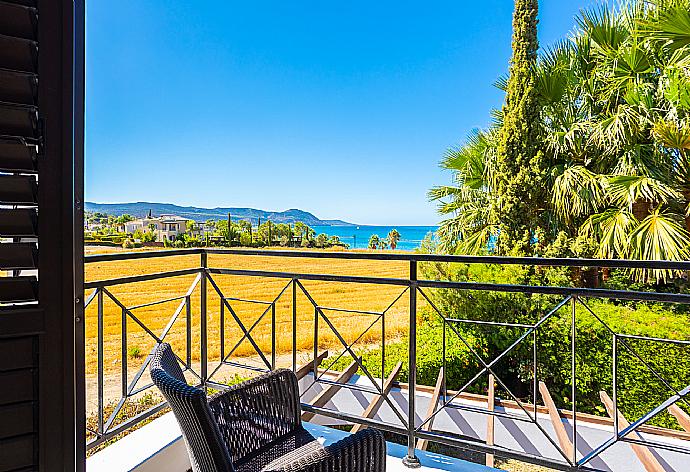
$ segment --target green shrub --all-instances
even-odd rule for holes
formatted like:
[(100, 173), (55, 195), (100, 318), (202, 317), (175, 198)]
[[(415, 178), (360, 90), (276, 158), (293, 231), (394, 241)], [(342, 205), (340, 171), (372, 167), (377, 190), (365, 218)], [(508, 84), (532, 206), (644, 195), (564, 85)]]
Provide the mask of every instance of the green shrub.
[(328, 242), (328, 237), (329, 236), (324, 233), (320, 233), (316, 238), (314, 243), (317, 248), (323, 248), (327, 246)]
[(252, 238), (250, 234), (246, 232), (240, 235), (240, 245), (246, 247), (247, 247), (251, 246), (252, 242)]
[[(441, 322), (431, 318), (424, 318), (418, 327), (417, 374), (417, 384), (434, 386), (440, 370), (443, 365), (443, 326)], [(480, 370), (480, 365), (467, 346), (454, 334), (447, 332), (446, 357), (446, 369), (449, 389), (457, 389)], [(408, 337), (393, 342), (387, 341), (385, 350), (386, 362), (384, 375), (388, 376), (398, 362), (402, 362), (402, 367), (397, 379), (401, 382), (407, 382), (409, 370), (408, 353)], [(375, 348), (356, 351), (356, 354), (362, 358), (362, 363), (373, 377), (377, 378), (381, 376), (382, 353), (381, 349)], [(353, 361), (350, 355), (344, 355), (333, 365), (332, 370), (343, 370)], [(474, 349), (484, 353), (477, 340), (471, 334), (464, 334), (464, 339)], [(469, 391), (486, 392), (486, 377), (476, 382)], [(328, 359), (323, 361), (322, 367), (327, 367), (334, 361), (337, 356), (332, 356)], [(360, 368), (359, 374), (364, 375)]]

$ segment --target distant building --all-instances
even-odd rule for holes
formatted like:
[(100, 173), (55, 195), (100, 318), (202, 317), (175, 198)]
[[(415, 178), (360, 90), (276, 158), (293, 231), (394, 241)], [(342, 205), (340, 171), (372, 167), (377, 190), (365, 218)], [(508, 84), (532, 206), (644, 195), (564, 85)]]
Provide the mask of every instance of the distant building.
[(199, 230), (191, 231), (193, 220), (188, 219), (174, 215), (162, 215), (159, 217), (150, 217), (133, 220), (124, 224), (124, 232), (132, 234), (138, 230), (144, 232), (152, 230), (156, 233), (156, 240), (161, 242), (168, 241), (175, 241), (179, 235), (188, 234), (194, 236), (198, 235)]

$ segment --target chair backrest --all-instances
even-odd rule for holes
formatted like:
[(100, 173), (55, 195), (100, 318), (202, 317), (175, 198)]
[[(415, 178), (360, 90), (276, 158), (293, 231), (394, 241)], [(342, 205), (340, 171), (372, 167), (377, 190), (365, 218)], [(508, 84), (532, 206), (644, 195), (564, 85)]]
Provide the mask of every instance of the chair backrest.
[(150, 365), (150, 372), (153, 382), (162, 392), (174, 413), (181, 429), (185, 440), (194, 472), (235, 472), (229, 454), (222, 439), (217, 424), (210, 413), (205, 392), (198, 388), (190, 386), (186, 382), (178, 361), (169, 344), (163, 343), (158, 345), (153, 354)]

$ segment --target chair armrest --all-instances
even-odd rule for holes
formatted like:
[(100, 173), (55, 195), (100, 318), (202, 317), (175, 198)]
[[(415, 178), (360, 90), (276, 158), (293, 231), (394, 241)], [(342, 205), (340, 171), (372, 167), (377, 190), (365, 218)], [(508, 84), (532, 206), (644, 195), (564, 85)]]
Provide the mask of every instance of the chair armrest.
[(377, 430), (368, 428), (332, 444), (299, 457), (295, 454), (289, 454), (269, 465), (270, 470), (276, 470), (296, 472), (385, 472), (386, 464), (386, 445), (383, 435)]
[(210, 411), (217, 423), (222, 437), (234, 463), (270, 442), (291, 433), (301, 426), (301, 411), (297, 379), (291, 370), (281, 369), (260, 376), (231, 387), (211, 397), (208, 401)]

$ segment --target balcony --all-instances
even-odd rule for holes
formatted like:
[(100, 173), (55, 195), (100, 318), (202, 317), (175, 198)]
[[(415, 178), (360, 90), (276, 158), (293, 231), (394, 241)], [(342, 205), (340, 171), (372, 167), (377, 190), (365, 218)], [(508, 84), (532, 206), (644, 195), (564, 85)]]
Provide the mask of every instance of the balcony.
[[(388, 434), (388, 470), (406, 470), (403, 462), (433, 470), (489, 470), (484, 464), (511, 469), (518, 462), (560, 470), (657, 471), (683, 470), (690, 450), (690, 419), (685, 401), (690, 390), (689, 371), (668, 372), (665, 361), (690, 353), (690, 341), (681, 335), (663, 338), (642, 335), (634, 323), (610, 323), (611, 307), (626, 307), (623, 313), (690, 305), (690, 296), (678, 291), (635, 291), (578, 283), (521, 285), (474, 278), (438, 277), (452, 267), (486, 266), (523, 268), (538, 274), (554, 268), (567, 275), (560, 280), (573, 281), (573, 274), (598, 274), (599, 269), (688, 271), (689, 263), (449, 256), (390, 253), (272, 251), (197, 249), (88, 255), (86, 259), (86, 339), (89, 466), (96, 470), (188, 470), (189, 464), (176, 422), (147, 376), (151, 349), (159, 342), (170, 342), (180, 357), (188, 381), (212, 391), (273, 368), (292, 368), (299, 378), (304, 421), (311, 433), (326, 443), (368, 426)], [(498, 311), (522, 300), (536, 300), (521, 320), (505, 320)], [(473, 330), (502, 337), (503, 350), (489, 353), (472, 338)], [(641, 383), (654, 384), (644, 410), (630, 407), (630, 395)], [(461, 318), (452, 306), (452, 293), (477, 306), (472, 316)], [(565, 335), (557, 347), (546, 333), (555, 326)], [(496, 305), (486, 305), (482, 294), (497, 294)], [(598, 406), (591, 401), (592, 384), (600, 389)], [(506, 379), (508, 360), (520, 378)], [(544, 365), (559, 365), (558, 374), (545, 370)], [(543, 359), (552, 351), (560, 354), (556, 361)], [(431, 376), (428, 358), (438, 359)], [(460, 368), (453, 354), (464, 352)], [(688, 319), (681, 309), (679, 320)]]

